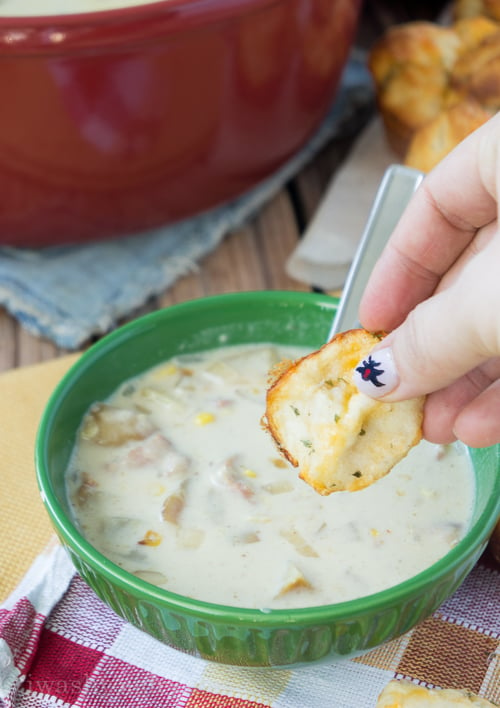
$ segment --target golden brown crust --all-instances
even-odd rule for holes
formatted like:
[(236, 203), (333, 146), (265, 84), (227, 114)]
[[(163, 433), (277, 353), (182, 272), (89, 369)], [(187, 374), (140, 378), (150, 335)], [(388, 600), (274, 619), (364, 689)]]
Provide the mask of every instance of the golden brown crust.
[(458, 55), (461, 40), (452, 29), (440, 27), (429, 22), (412, 22), (390, 28), (372, 48), (369, 58), (369, 68), (373, 76), (377, 90), (377, 98), (379, 109), (385, 124), (387, 135), (394, 149), (402, 156), (415, 128), (432, 118), (449, 102), (447, 75)]
[(319, 350), (291, 364), (272, 384), (267, 392), (266, 409), (263, 425), (271, 434), (279, 450), (299, 471), (299, 476), (321, 494), (326, 495), (336, 491), (356, 491), (368, 486), (388, 473), (420, 439), (423, 413), (423, 398), (395, 403), (377, 401), (359, 392), (353, 380), (356, 365), (370, 352), (381, 336), (361, 329), (340, 333)]
[(453, 29), (457, 34), (460, 40), (459, 60), (461, 55), (478, 46), (484, 39), (499, 32), (499, 22), (480, 15), (473, 17), (469, 17), (458, 20), (453, 24)]
[(452, 689), (431, 689), (402, 680), (391, 680), (380, 694), (375, 708), (466, 708), (470, 707), (481, 708), (497, 708), (493, 703), (469, 691)]
[(450, 80), (455, 86), (462, 87), (467, 87), (470, 80), (478, 71), (483, 71), (488, 67), (489, 63), (499, 55), (500, 51), (500, 29), (497, 24), (497, 31), (493, 33), (488, 33), (477, 42), (468, 46), (467, 50), (460, 53), (450, 72)]
[[(415, 131), (423, 125), (436, 117), (453, 98), (450, 94), (451, 90), (447, 82), (445, 72), (435, 72), (431, 67), (422, 67), (410, 65), (401, 68), (391, 79), (390, 89), (380, 94), (378, 101), (378, 106), (382, 116), (387, 137), (392, 148), (402, 157), (405, 153)], [(425, 89), (425, 100), (423, 100), (423, 93)]]
[(458, 19), (466, 17), (472, 17), (480, 15), (500, 21), (500, 0), (455, 0), (453, 8), (453, 15), (455, 19)]
[(415, 131), (408, 148), (404, 161), (406, 165), (427, 173), (439, 161), (443, 159), (452, 149), (488, 119), (492, 115), (475, 100), (469, 99), (457, 104), (448, 109), (441, 112), (433, 119)]
[(454, 63), (461, 42), (452, 28), (442, 27), (430, 22), (420, 21), (415, 21), (390, 27), (383, 36), (372, 48), (369, 59), (369, 66), (378, 84), (383, 84), (390, 79), (393, 72), (406, 64), (410, 63), (423, 67), (450, 69)]
[[(452, 26), (446, 28), (430, 22), (412, 22), (390, 28), (371, 49), (369, 60), (369, 67), (374, 79), (378, 106), (389, 144), (406, 164), (428, 171), (467, 135), (478, 127), (500, 108), (500, 0), (499, 3), (474, 3), (456, 10), (456, 20)], [(485, 6), (488, 14), (479, 14)]]

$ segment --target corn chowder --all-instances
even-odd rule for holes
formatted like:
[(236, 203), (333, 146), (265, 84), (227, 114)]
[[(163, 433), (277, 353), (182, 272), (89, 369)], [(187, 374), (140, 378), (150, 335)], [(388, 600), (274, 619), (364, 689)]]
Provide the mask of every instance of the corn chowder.
[(306, 352), (268, 345), (243, 345), (175, 358), (125, 383), (106, 401), (95, 404), (84, 419), (66, 477), (67, 490), (76, 523), (86, 538), (109, 559), (140, 578), (174, 592), (207, 601), (249, 608), (291, 608), (333, 603), (364, 596), (394, 585), (429, 567), (457, 543), (467, 530), (474, 496), (473, 474), (464, 449), (459, 446), (436, 446), (423, 441), (387, 476), (360, 492), (339, 492), (325, 498), (315, 493), (279, 455), (260, 423), (264, 408), (268, 371), (280, 361), (300, 357)]

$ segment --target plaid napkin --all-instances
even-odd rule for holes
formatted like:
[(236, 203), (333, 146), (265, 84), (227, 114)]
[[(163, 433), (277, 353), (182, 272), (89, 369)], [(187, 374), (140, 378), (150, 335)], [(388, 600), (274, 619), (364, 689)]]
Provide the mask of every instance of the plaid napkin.
[(374, 708), (379, 692), (393, 678), (407, 678), (424, 685), (454, 688), (466, 688), (495, 702), (500, 700), (500, 572), (482, 563), (478, 564), (461, 588), (434, 615), (403, 637), (356, 659), (294, 669), (249, 669), (215, 664), (185, 655), (162, 644), (123, 621), (101, 602), (74, 571), (63, 549), (58, 546), (37, 560), (21, 584), (0, 610), (0, 704), (7, 708), (70, 708), (122, 708), (126, 706), (169, 708)]
[(340, 87), (329, 114), (307, 144), (278, 171), (251, 191), (229, 203), (195, 217), (170, 226), (131, 236), (82, 246), (50, 247), (38, 250), (0, 248), (0, 302), (29, 332), (52, 339), (62, 349), (76, 350), (91, 337), (108, 331), (122, 318), (141, 306), (149, 298), (162, 292), (180, 277), (194, 268), (199, 260), (217, 247), (225, 235), (242, 224), (270, 199), (334, 136), (351, 135), (359, 128), (360, 109), (371, 104), (373, 91), (371, 79), (366, 68), (364, 55), (354, 52), (344, 72)]

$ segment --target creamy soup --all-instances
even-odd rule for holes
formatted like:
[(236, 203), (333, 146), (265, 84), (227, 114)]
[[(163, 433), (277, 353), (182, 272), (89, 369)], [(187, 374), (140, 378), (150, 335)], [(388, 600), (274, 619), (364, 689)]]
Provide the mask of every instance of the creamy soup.
[(63, 14), (72, 14), (101, 11), (149, 4), (154, 2), (154, 0), (0, 0), (0, 17), (18, 17), (43, 16)]
[(305, 353), (266, 344), (222, 349), (176, 358), (122, 385), (108, 401), (94, 405), (84, 419), (67, 474), (67, 488), (76, 523), (90, 542), (113, 562), (141, 578), (172, 591), (202, 600), (252, 608), (284, 608), (332, 603), (367, 595), (398, 583), (428, 567), (457, 543), (468, 527), (474, 495), (473, 475), (465, 449), (457, 445), (443, 447), (421, 442), (389, 475), (367, 489), (355, 493), (339, 492), (323, 498), (298, 478), (297, 471), (279, 456), (268, 434), (260, 427), (269, 370), (279, 361)]

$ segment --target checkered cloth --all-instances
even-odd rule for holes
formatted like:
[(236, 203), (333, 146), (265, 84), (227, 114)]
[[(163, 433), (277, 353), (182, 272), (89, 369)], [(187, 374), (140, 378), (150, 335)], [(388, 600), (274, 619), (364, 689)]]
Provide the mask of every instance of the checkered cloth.
[(0, 610), (0, 704), (6, 708), (77, 708), (304, 708), (374, 708), (381, 689), (393, 678), (406, 678), (428, 686), (466, 688), (495, 702), (500, 702), (500, 572), (483, 558), (456, 594), (431, 617), (406, 635), (354, 660), (293, 669), (248, 669), (214, 664), (185, 655), (159, 643), (121, 619), (102, 603), (74, 571), (64, 551), (58, 546), (47, 555), (39, 557), (21, 584)]

